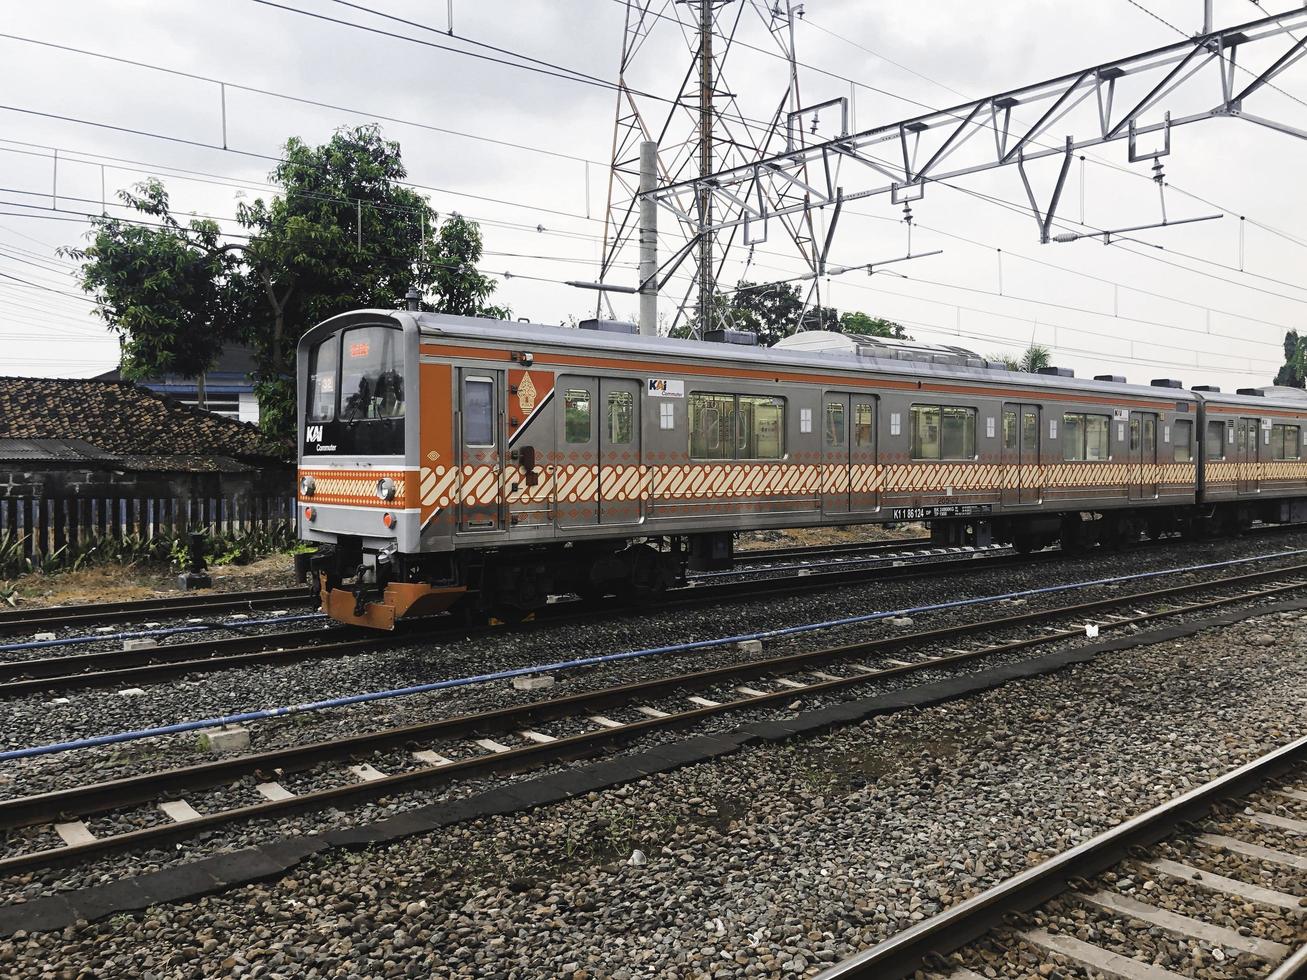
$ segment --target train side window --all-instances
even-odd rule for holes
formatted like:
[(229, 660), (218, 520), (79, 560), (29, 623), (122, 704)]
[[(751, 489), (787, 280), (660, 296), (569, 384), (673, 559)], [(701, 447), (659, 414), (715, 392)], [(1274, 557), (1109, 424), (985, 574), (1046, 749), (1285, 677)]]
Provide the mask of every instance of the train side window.
[(1081, 413), (1066, 413), (1063, 417), (1063, 447), (1064, 461), (1104, 461), (1110, 458), (1110, 445), (1109, 441), (1110, 421), (1107, 416)]
[(613, 444), (628, 444), (632, 442), (633, 432), (634, 403), (632, 393), (615, 391), (608, 394), (607, 405), (607, 433), (608, 441)]
[(1018, 434), (1017, 413), (1012, 410), (1004, 410), (1003, 415), (1003, 449), (1016, 451), (1018, 443)]
[(844, 445), (846, 436), (845, 429), (845, 412), (843, 404), (829, 401), (826, 405), (825, 420), (825, 444), (829, 447), (838, 447)]
[(564, 401), (565, 416), (564, 421), (565, 441), (570, 444), (583, 444), (590, 442), (592, 429), (591, 418), (592, 412), (590, 390), (575, 388), (565, 390)]
[(691, 393), (688, 400), (690, 439), (690, 454), (692, 458), (712, 460), (734, 458), (734, 434), (732, 428), (735, 416), (734, 396), (710, 393)]
[(1206, 460), (1220, 460), (1225, 458), (1225, 433), (1226, 429), (1224, 421), (1208, 421), (1206, 434), (1205, 455)]
[(961, 460), (974, 458), (977, 412), (975, 408), (951, 406), (913, 405), (911, 409), (912, 435), (911, 458), (926, 460)]
[(462, 404), (464, 444), (468, 446), (494, 446), (494, 383), (492, 379), (479, 377), (466, 377), (463, 382)]
[(1175, 462), (1191, 462), (1193, 458), (1193, 422), (1189, 420), (1177, 420), (1174, 424), (1172, 431), (1172, 442)]
[(859, 403), (854, 406), (854, 432), (855, 448), (870, 448), (874, 446), (874, 434), (873, 409), (871, 405), (864, 403)]
[(1140, 450), (1141, 443), (1140, 420), (1137, 418), (1132, 418), (1129, 424), (1130, 429), (1129, 444), (1131, 452), (1136, 452)]
[(1063, 417), (1063, 427), (1062, 440), (1064, 461), (1083, 461), (1085, 457), (1085, 434), (1084, 429), (1085, 415), (1076, 413), (1065, 413)]
[(739, 432), (739, 459), (781, 459), (784, 452), (784, 434), (785, 400), (781, 398), (762, 396), (738, 395), (737, 425)]
[(315, 345), (310, 354), (308, 369), (309, 381), (307, 422), (324, 422), (334, 418), (336, 401), (336, 387), (339, 344), (339, 335), (333, 335)]
[(1300, 459), (1300, 427), (1296, 425), (1276, 424), (1272, 426), (1271, 441), (1272, 459), (1277, 460)]

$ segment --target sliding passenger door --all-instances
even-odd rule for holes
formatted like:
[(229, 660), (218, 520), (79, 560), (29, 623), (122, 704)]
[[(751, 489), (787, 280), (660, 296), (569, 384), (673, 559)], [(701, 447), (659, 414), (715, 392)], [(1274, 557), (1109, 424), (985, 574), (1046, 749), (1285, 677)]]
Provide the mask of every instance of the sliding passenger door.
[(1007, 403), (1003, 407), (1001, 456), (1004, 469), (1003, 506), (1039, 505), (1042, 501), (1043, 477), (1040, 455), (1040, 407), (1032, 404)]
[(595, 410), (599, 395), (598, 379), (592, 377), (563, 375), (558, 378), (555, 385), (556, 445), (557, 462), (554, 468), (555, 509), (558, 527), (577, 527), (599, 524), (599, 436)]
[(1260, 488), (1259, 458), (1262, 441), (1259, 429), (1259, 419), (1249, 417), (1237, 419), (1236, 427), (1236, 443), (1238, 483), (1237, 488), (1239, 494), (1256, 494)]
[(1130, 457), (1132, 473), (1130, 487), (1130, 499), (1137, 500), (1155, 499), (1158, 495), (1157, 440), (1157, 414), (1144, 412), (1131, 412), (1129, 421), (1130, 433)]
[(846, 394), (826, 393), (823, 399), (821, 419), (822, 431), (822, 516), (849, 515), (851, 508), (850, 469), (851, 455), (849, 434), (850, 396)]
[(476, 368), (461, 368), (459, 372), (458, 454), (459, 480), (458, 505), (458, 530), (463, 531), (501, 530), (504, 520), (502, 487), (504, 418), (500, 410), (503, 372)]
[(851, 395), (850, 433), (850, 498), (851, 510), (855, 512), (868, 512), (878, 510), (880, 506), (880, 478), (877, 465), (876, 399), (872, 396), (862, 395)]
[(598, 407), (602, 421), (599, 427), (599, 489), (598, 494), (599, 522), (604, 524), (639, 523), (644, 513), (644, 482), (641, 474), (640, 383), (629, 380), (602, 379), (599, 384), (600, 401)]

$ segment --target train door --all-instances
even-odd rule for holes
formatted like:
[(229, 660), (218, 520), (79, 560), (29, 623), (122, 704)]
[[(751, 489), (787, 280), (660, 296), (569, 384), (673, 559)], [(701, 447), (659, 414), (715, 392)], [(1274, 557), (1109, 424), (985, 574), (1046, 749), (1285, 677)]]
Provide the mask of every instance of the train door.
[(878, 510), (880, 505), (880, 484), (877, 470), (876, 439), (876, 398), (864, 395), (852, 395), (851, 400), (850, 433), (850, 510), (861, 512)]
[(1241, 494), (1256, 494), (1260, 489), (1259, 473), (1259, 459), (1261, 451), (1262, 440), (1258, 418), (1239, 418), (1236, 423), (1237, 490)]
[(851, 505), (850, 480), (850, 465), (851, 461), (849, 431), (850, 395), (827, 392), (823, 399), (821, 420), (822, 428), (822, 512), (824, 516), (849, 514)]
[(1158, 496), (1157, 468), (1157, 417), (1156, 413), (1131, 412), (1129, 420), (1130, 439), (1129, 446), (1131, 469), (1131, 478), (1129, 497), (1134, 500), (1153, 499)]
[(500, 530), (503, 525), (503, 495), (502, 491), (504, 418), (500, 407), (502, 403), (503, 372), (463, 367), (460, 372), (458, 424), (459, 506), (458, 527), (460, 531)]
[(563, 375), (557, 379), (555, 389), (556, 436), (555, 440), (557, 461), (554, 467), (555, 510), (559, 527), (577, 527), (597, 524), (599, 520), (598, 490), (599, 486), (599, 437), (596, 407), (599, 394), (598, 380), (593, 377)]
[(601, 379), (599, 383), (599, 465), (598, 518), (600, 523), (638, 523), (643, 515), (644, 482), (641, 472), (640, 383), (628, 380)]
[(1042, 502), (1043, 479), (1040, 455), (1040, 407), (1032, 404), (1007, 403), (1003, 407), (1001, 456), (1005, 474), (1003, 500), (1004, 506), (1038, 505)]

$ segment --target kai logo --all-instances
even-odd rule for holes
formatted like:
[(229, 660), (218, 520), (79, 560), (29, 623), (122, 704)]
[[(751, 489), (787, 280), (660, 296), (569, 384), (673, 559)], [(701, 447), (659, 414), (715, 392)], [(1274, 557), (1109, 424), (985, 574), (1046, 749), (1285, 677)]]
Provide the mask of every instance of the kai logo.
[(537, 397), (537, 390), (528, 371), (524, 373), (521, 381), (517, 387), (518, 401), (520, 409), (524, 415), (529, 415), (535, 406)]
[(310, 425), (306, 427), (306, 442), (321, 442), (323, 435), (323, 425)]

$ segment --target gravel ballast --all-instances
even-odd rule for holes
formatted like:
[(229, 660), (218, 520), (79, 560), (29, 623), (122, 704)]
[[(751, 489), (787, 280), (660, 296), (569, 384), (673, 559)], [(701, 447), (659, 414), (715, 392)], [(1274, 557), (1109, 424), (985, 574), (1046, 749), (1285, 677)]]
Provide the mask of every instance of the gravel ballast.
[[(61, 974), (193, 976), (747, 977), (808, 975), (1095, 833), (1302, 734), (1307, 713), (1307, 649), (1301, 616), (1264, 617), (1178, 642), (1141, 647), (1047, 677), (1017, 682), (966, 701), (878, 718), (815, 739), (759, 748), (541, 810), (474, 822), (363, 853), (335, 853), (312, 860), (280, 880), (174, 907), (0, 943), (0, 967), (22, 977)], [(1307, 844), (1284, 837), (1275, 846), (1307, 854)]]

